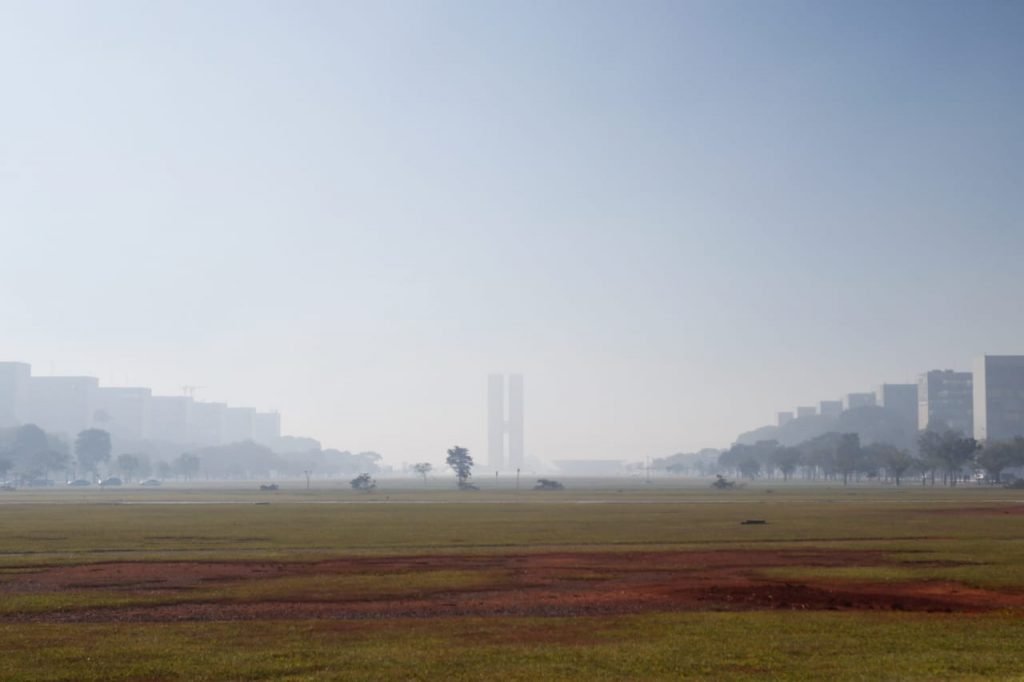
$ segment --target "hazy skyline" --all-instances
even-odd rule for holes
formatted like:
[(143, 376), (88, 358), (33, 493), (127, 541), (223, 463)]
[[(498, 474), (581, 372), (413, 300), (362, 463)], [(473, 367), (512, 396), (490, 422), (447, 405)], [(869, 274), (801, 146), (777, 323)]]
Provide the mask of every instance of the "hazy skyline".
[(195, 397), (283, 411), (285, 432), (318, 437), (329, 447), (380, 451), (390, 462), (436, 460), (455, 442), (485, 459), (487, 374), (512, 371), (526, 376), (526, 453), (542, 458), (638, 457), (727, 445), (739, 432), (771, 422), (778, 410), (905, 380), (931, 368), (969, 369), (979, 353), (1024, 353), (1020, 273), (1024, 242), (1024, 4), (1009, 2), (296, 2), (0, 2), (0, 246), (0, 359), (32, 362), (36, 374), (93, 374), (107, 384), (142, 385), (175, 395), (183, 384), (204, 386)]

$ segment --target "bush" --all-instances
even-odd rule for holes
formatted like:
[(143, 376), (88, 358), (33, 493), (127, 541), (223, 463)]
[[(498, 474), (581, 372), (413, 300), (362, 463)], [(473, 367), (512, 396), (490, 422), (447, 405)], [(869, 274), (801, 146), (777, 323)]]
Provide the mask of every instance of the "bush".
[(376, 488), (375, 480), (367, 473), (362, 473), (350, 481), (350, 485), (353, 490), (368, 492)]
[(548, 479), (538, 479), (537, 483), (534, 487), (535, 490), (564, 490), (564, 485), (557, 481)]

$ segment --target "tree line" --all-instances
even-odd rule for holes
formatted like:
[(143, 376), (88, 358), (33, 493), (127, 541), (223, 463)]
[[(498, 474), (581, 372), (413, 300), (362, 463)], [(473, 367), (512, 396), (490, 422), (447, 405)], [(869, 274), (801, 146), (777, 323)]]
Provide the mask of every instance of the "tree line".
[(33, 424), (27, 424), (18, 427), (0, 430), (0, 478), (22, 484), (45, 483), (58, 474), (64, 474), (70, 479), (83, 479), (88, 476), (93, 480), (99, 480), (101, 473), (120, 475), (129, 481), (145, 479), (155, 475), (164, 478), (178, 477), (191, 478), (199, 472), (199, 458), (189, 453), (183, 453), (171, 461), (152, 462), (145, 453), (122, 453), (113, 458), (110, 434), (102, 429), (89, 429), (79, 432), (71, 446)]
[(719, 469), (747, 479), (780, 477), (786, 481), (796, 476), (809, 480), (841, 480), (845, 486), (852, 480), (882, 480), (900, 485), (909, 476), (919, 477), (925, 483), (954, 486), (961, 482), (972, 479), (976, 472), (982, 472), (990, 483), (1001, 483), (1004, 472), (1010, 469), (1024, 466), (1024, 437), (984, 444), (957, 431), (926, 430), (919, 434), (915, 448), (902, 448), (880, 441), (863, 446), (857, 433), (830, 432), (809, 439), (795, 446), (785, 446), (772, 439), (749, 444), (738, 443), (718, 455), (717, 464)]

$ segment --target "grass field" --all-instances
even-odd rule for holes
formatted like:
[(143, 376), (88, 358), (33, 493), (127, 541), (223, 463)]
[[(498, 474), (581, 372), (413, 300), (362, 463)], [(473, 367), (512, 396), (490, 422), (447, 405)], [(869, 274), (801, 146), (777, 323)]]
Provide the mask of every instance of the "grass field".
[[(411, 679), (1024, 679), (1024, 493), (976, 486), (954, 489), (780, 486), (718, 491), (703, 487), (622, 484), (554, 492), (501, 490), (461, 493), (404, 485), (366, 495), (340, 489), (259, 491), (217, 488), (6, 493), (0, 501), (0, 680)], [(768, 521), (763, 525), (741, 525), (747, 518)]]

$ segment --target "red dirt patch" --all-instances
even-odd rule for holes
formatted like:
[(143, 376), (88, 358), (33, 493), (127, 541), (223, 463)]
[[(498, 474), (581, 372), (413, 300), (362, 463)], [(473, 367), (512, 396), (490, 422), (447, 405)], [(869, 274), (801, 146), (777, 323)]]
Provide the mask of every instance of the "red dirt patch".
[[(1024, 607), (1024, 594), (992, 592), (945, 582), (854, 583), (846, 581), (775, 579), (762, 576), (762, 568), (878, 566), (897, 564), (878, 552), (816, 549), (778, 550), (618, 553), (562, 553), (353, 558), (314, 562), (213, 562), (113, 563), (47, 568), (11, 576), (0, 585), (0, 594), (101, 590), (143, 595), (168, 594), (180, 597), (180, 602), (166, 605), (67, 609), (57, 612), (7, 614), (0, 621), (61, 622), (145, 622), (284, 619), (326, 619), (349, 620), (459, 616), (563, 616), (706, 610), (885, 610), (965, 612)], [(412, 590), (399, 597), (370, 596), (309, 600), (283, 594), (273, 599), (227, 602), (188, 596), (198, 588), (235, 581), (306, 575), (354, 575), (410, 574), (436, 570), (483, 571), (494, 579), (484, 588)]]

